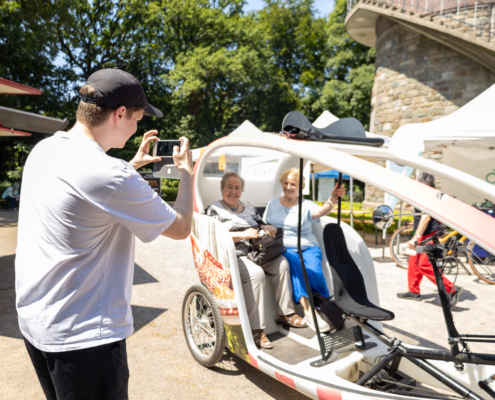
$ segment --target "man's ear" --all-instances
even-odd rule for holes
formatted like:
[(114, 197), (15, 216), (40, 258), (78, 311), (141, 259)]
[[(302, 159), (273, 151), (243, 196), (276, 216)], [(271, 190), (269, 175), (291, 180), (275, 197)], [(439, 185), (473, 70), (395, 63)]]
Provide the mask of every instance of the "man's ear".
[(126, 111), (126, 107), (124, 106), (120, 106), (122, 107), (117, 108), (114, 113), (114, 121), (116, 124), (120, 124), (120, 122), (124, 119)]

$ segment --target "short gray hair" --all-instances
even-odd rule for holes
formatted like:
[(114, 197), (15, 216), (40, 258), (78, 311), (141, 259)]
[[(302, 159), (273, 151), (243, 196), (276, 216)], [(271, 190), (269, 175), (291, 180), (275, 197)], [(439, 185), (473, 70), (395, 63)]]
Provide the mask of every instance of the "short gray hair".
[(241, 182), (241, 191), (244, 191), (244, 187), (245, 183), (244, 179), (237, 173), (235, 172), (228, 172), (224, 174), (221, 179), (221, 190), (222, 192), (224, 188), (227, 180), (228, 179), (232, 177), (239, 179)]
[(14, 183), (12, 186), (12, 187), (16, 187), (19, 188), (19, 184), (18, 183)]

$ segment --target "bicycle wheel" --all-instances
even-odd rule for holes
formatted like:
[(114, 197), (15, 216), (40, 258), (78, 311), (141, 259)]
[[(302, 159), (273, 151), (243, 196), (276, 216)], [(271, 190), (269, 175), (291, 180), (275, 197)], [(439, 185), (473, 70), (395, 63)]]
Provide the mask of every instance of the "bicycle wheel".
[(221, 315), (214, 298), (207, 288), (202, 285), (195, 285), (187, 290), (183, 303), (182, 310), (182, 319), (183, 329), (187, 344), (192, 355), (197, 362), (205, 367), (210, 368), (217, 364), (221, 360), (226, 343), (226, 336)]
[(389, 243), (389, 247), (390, 253), (397, 266), (406, 269), (408, 268), (408, 258), (409, 256), (404, 253), (407, 247), (407, 242), (413, 238), (413, 227), (411, 226), (405, 225), (395, 231), (392, 236)]
[(482, 280), (490, 284), (495, 284), (495, 256), (487, 252), (473, 242), (471, 242), (468, 248), (468, 260), (471, 267), (476, 275)]

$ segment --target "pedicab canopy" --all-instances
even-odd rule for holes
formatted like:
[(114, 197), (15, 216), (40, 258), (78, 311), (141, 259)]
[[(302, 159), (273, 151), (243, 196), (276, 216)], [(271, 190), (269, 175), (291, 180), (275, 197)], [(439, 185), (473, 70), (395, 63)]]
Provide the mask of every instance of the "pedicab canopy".
[[(258, 133), (248, 133), (240, 135), (227, 136), (214, 141), (204, 150), (195, 166), (195, 212), (203, 212), (205, 206), (217, 200), (220, 193), (211, 189), (213, 180), (219, 180), (224, 171), (216, 171), (213, 167), (218, 163), (217, 158), (223, 154), (228, 167), (230, 157), (234, 158), (240, 154), (275, 159), (275, 154), (281, 154), (292, 163), (296, 166), (300, 157), (326, 169), (334, 169), (361, 181), (372, 185), (412, 205), (473, 240), (491, 253), (495, 253), (495, 219), (463, 202), (393, 171), (375, 164), (363, 158), (375, 158), (368, 155), (379, 154), (384, 159), (389, 158), (399, 163), (404, 161), (397, 155), (391, 154), (388, 149), (320, 142), (314, 142), (289, 139), (278, 134)], [(280, 190), (276, 173), (269, 176), (252, 174), (254, 176), (244, 175), (240, 169), (241, 174), (246, 180), (246, 188), (242, 198), (257, 206), (277, 196)], [(465, 184), (481, 195), (495, 199), (495, 188), (479, 179), (464, 174), (471, 181)], [(455, 179), (464, 173), (444, 165), (439, 174), (448, 179)], [(422, 170), (429, 172), (432, 168), (428, 161), (418, 156), (409, 156), (408, 162), (422, 166)], [(241, 169), (245, 167), (247, 172), (251, 172), (249, 166), (242, 164)], [(273, 167), (275, 172), (277, 166), (275, 161)]]
[[(6, 136), (10, 137), (15, 136), (31, 136), (31, 132), (37, 133), (52, 134), (59, 130), (64, 129), (68, 124), (68, 119), (63, 120), (47, 117), (41, 115), (3, 107), (0, 107), (0, 136)], [(42, 90), (23, 85), (0, 77), (0, 94), (7, 95), (40, 95)]]

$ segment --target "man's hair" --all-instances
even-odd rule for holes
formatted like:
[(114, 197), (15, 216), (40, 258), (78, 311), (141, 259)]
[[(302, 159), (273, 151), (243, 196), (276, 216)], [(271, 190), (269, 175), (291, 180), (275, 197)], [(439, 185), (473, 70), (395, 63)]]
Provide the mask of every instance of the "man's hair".
[(436, 188), (435, 181), (435, 177), (432, 175), (425, 172), (420, 172), (418, 177), (418, 181), (421, 183), (425, 184), (433, 188)]
[(224, 188), (227, 180), (228, 179), (232, 177), (233, 177), (240, 180), (241, 184), (241, 191), (244, 191), (244, 186), (245, 182), (244, 180), (238, 173), (234, 172), (228, 172), (224, 174), (221, 179), (221, 190), (222, 192)]
[[(78, 121), (91, 128), (101, 126), (117, 108), (100, 106), (93, 104), (80, 101), (76, 116)], [(85, 84), (80, 90), (80, 94), (92, 97), (96, 97), (95, 94), (96, 92), (92, 85)], [(130, 119), (135, 112), (144, 109), (137, 107), (126, 108), (126, 118)]]

